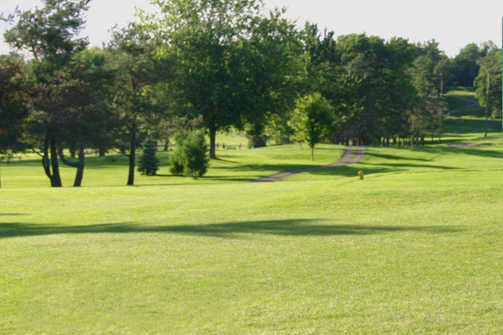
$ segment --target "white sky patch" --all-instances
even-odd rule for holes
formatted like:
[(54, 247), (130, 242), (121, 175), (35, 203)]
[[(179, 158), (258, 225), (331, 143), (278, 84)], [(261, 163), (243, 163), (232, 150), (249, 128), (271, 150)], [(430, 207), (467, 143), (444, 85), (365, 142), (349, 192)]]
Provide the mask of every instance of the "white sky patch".
[[(503, 1), (494, 0), (344, 0), (266, 0), (267, 7), (288, 7), (287, 16), (297, 21), (300, 27), (307, 20), (329, 30), (334, 30), (337, 35), (353, 33), (365, 33), (382, 37), (386, 39), (396, 36), (407, 38), (412, 42), (426, 41), (433, 39), (440, 43), (440, 48), (450, 56), (456, 55), (462, 47), (472, 42), (479, 43), (491, 40), (501, 47), (501, 19), (503, 15)], [(88, 15), (88, 21), (83, 35), (88, 36), (92, 45), (100, 46), (110, 40), (110, 29), (115, 25), (123, 26), (134, 18), (135, 7), (152, 10), (149, 0), (93, 0)], [(18, 4), (24, 10), (41, 4), (42, 0), (0, 0), (0, 12), (11, 13)], [(5, 53), (9, 50), (3, 39), (3, 34), (8, 27), (5, 23), (0, 23), (0, 53)]]

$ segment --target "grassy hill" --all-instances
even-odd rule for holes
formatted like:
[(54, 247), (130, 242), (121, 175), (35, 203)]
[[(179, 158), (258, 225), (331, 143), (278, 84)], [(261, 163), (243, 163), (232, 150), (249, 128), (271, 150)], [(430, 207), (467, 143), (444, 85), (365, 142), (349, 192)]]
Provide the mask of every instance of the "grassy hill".
[[(482, 137), (483, 122), (471, 104), (449, 98), (463, 113), (448, 118), (443, 143), (421, 147), (368, 148), (364, 159), (356, 165), (307, 172), (276, 183), (252, 183), (248, 181), (282, 171), (335, 162), (343, 153), (344, 147), (323, 145), (317, 151), (317, 162), (311, 162), (309, 149), (300, 145), (274, 146), (262, 149), (220, 150), (207, 176), (198, 181), (171, 176), (165, 165), (157, 177), (138, 177), (138, 187), (124, 187), (127, 175), (126, 160), (118, 156), (90, 159), (82, 189), (49, 189), (39, 162), (31, 158), (1, 166), (4, 189), (0, 190), (0, 334), (233, 334), (435, 333), (474, 334), (503, 332), (503, 301), (501, 297), (503, 258), (503, 146), (500, 123), (492, 120), (488, 138)], [(70, 186), (73, 170), (64, 169), (65, 183)], [(241, 140), (230, 135), (222, 140), (237, 146)], [(356, 177), (361, 169), (367, 175), (363, 182)]]

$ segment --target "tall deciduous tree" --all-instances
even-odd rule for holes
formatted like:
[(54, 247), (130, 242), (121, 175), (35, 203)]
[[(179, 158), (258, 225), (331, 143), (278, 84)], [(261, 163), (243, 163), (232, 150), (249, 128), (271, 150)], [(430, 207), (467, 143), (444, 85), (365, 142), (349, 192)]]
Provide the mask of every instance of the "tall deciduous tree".
[(216, 135), (218, 130), (232, 126), (242, 127), (245, 123), (250, 124), (253, 135), (263, 131), (265, 115), (283, 109), (285, 105), (293, 105), (291, 83), (294, 76), (291, 72), (297, 59), (292, 52), (296, 47), (294, 26), (282, 17), (282, 11), (273, 11), (269, 17), (263, 14), (263, 2), (259, 0), (217, 0), (213, 1), (201, 0), (154, 0), (161, 10), (161, 16), (149, 21), (158, 28), (158, 34), (164, 38), (167, 45), (174, 47), (183, 73), (178, 85), (181, 94), (180, 105), (189, 110), (192, 115), (201, 117), (210, 137), (210, 157), (215, 159)]

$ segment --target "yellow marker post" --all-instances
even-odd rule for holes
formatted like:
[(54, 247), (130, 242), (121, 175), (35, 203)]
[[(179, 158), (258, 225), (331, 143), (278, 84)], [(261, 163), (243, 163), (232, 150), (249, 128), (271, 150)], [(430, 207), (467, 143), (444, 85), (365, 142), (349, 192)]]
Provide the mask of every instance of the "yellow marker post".
[(360, 180), (364, 180), (364, 172), (363, 171), (359, 171), (358, 174), (360, 178)]

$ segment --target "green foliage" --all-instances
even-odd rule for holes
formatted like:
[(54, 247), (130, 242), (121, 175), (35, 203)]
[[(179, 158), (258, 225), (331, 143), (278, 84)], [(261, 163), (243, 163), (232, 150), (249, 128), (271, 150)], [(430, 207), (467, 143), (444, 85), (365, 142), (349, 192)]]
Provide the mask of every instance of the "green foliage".
[(480, 70), (474, 82), (476, 96), (481, 106), (486, 107), (492, 116), (496, 118), (501, 118), (502, 104), (501, 106), (502, 88), (501, 61), (501, 49), (493, 49), (483, 58), (479, 59)]
[(480, 59), (484, 58), (491, 52), (498, 48), (496, 46), (493, 42), (484, 42), (480, 46), (475, 43), (470, 43), (463, 48), (454, 59), (454, 70), (455, 84), (458, 86), (469, 87), (473, 87), (475, 79), (479, 73), (480, 69)]
[(270, 138), (276, 144), (287, 144), (291, 143), (294, 138), (295, 134), (294, 129), (290, 126), (288, 121), (291, 117), (291, 113), (284, 113), (284, 115), (275, 115), (270, 117), (265, 130), (266, 136)]
[[(283, 17), (283, 11), (275, 10), (266, 15), (263, 0), (245, 0), (241, 1), (227, 0), (212, 1), (198, 0), (155, 0), (161, 12), (146, 24), (160, 28), (156, 36), (166, 41), (175, 50), (182, 74), (179, 83), (180, 92), (177, 97), (179, 103), (190, 115), (201, 117), (210, 137), (210, 157), (215, 158), (215, 137), (218, 130), (234, 126), (240, 129), (247, 123), (256, 123), (254, 129), (263, 131), (267, 115), (278, 113), (288, 110), (285, 106), (293, 106), (297, 91), (292, 88), (296, 80), (296, 73), (302, 70), (302, 63), (298, 56), (301, 50), (294, 23), (290, 22)], [(248, 135), (261, 136), (261, 132)]]
[(183, 144), (183, 149), (185, 158), (184, 167), (184, 175), (192, 177), (196, 179), (203, 176), (207, 171), (209, 163), (208, 154), (208, 148), (204, 134), (204, 132), (200, 131), (193, 131), (189, 132)]
[(175, 149), (170, 158), (170, 171), (175, 175), (183, 175), (192, 177), (195, 179), (202, 177), (207, 171), (209, 165), (208, 148), (205, 137), (204, 132), (200, 131), (186, 131), (188, 132), (179, 133), (176, 137), (176, 144)]
[(172, 174), (178, 176), (182, 176), (184, 172), (185, 158), (184, 154), (183, 145), (186, 138), (187, 132), (185, 131), (180, 131), (175, 134), (175, 147), (173, 152), (171, 153), (169, 158), (170, 170)]
[(173, 175), (178, 176), (182, 176), (184, 172), (184, 159), (183, 148), (181, 147), (176, 146), (176, 148), (171, 155), (169, 161), (170, 167), (170, 171)]
[(29, 113), (29, 108), (28, 104), (29, 96), (29, 88), (22, 72), (23, 63), (21, 59), (13, 59), (10, 57), (0, 56), (0, 153), (8, 151), (16, 151), (21, 150), (25, 147), (22, 142), (22, 126)]
[(330, 124), (333, 108), (327, 100), (318, 93), (315, 93), (301, 98), (297, 100), (297, 105), (293, 113), (290, 123), (291, 127), (295, 129), (297, 140), (307, 143), (312, 150), (312, 158), (314, 161), (314, 151), (315, 145), (321, 142), (323, 133)]
[(140, 159), (138, 169), (138, 171), (145, 175), (150, 176), (155, 176), (159, 167), (160, 162), (156, 155), (157, 151), (157, 143), (150, 139), (144, 143), (143, 150), (143, 154)]

